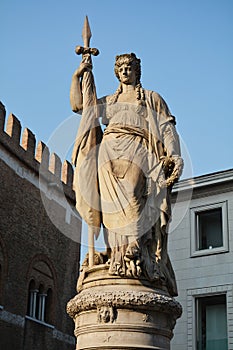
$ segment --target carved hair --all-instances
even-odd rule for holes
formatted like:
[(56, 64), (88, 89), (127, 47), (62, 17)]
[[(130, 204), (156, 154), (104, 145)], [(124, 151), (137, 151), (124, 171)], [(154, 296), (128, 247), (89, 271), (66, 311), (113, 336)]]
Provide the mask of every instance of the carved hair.
[(116, 57), (114, 70), (115, 72), (115, 74), (119, 81), (119, 68), (124, 64), (128, 64), (133, 66), (135, 70), (136, 76), (136, 85), (140, 83), (141, 73), (141, 62), (139, 58), (138, 59), (134, 53), (129, 53), (131, 54), (127, 54), (117, 55)]
[[(119, 77), (119, 68), (124, 64), (128, 64), (132, 65), (135, 70), (136, 78), (136, 88), (135, 86), (136, 93), (136, 97), (139, 105), (144, 105), (145, 103), (145, 98), (144, 91), (141, 84), (140, 80), (141, 76), (141, 63), (140, 59), (136, 57), (137, 56), (133, 53), (129, 53), (131, 54), (127, 54), (117, 55), (116, 57), (114, 71), (116, 76), (120, 81)], [(120, 94), (122, 91), (122, 86), (121, 81), (120, 84), (118, 88), (115, 93), (114, 93), (110, 99), (109, 103), (112, 104), (116, 103)]]

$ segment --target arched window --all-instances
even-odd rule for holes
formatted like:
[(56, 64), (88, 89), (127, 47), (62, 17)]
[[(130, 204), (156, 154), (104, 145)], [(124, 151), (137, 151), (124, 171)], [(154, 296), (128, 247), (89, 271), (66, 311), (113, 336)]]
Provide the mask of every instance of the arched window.
[(37, 299), (38, 288), (37, 290), (35, 286), (35, 281), (33, 280), (31, 280), (29, 286), (29, 288), (28, 309), (27, 313), (30, 317), (35, 318), (36, 318)]
[(48, 261), (41, 260), (41, 257), (37, 257), (35, 260), (34, 258), (30, 268), (29, 274), (28, 299), (27, 315), (42, 322), (48, 323), (52, 324), (54, 319), (53, 316), (54, 312), (54, 308), (55, 282), (54, 271), (50, 262), (46, 259)]

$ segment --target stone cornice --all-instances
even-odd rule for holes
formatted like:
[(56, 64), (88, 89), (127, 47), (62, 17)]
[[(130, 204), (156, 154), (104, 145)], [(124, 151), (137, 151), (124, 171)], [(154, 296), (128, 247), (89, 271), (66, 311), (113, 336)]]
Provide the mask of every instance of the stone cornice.
[(175, 185), (173, 189), (173, 193), (193, 189), (197, 189), (205, 186), (209, 186), (219, 184), (219, 185), (228, 182), (233, 182), (233, 169), (229, 169), (229, 170), (222, 171), (208, 174), (187, 179), (181, 180)]
[(219, 194), (233, 191), (233, 169), (231, 169), (222, 171), (187, 179), (181, 180), (175, 185), (172, 191), (172, 195), (171, 199), (172, 203), (177, 201), (179, 202), (186, 201), (191, 199), (200, 198), (213, 195), (217, 195)]

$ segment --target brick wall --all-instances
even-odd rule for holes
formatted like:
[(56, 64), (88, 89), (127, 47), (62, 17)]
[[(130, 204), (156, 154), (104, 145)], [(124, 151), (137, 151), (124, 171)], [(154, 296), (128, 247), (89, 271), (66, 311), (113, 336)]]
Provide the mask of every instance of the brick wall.
[[(75, 209), (75, 197), (72, 188), (73, 169), (69, 162), (65, 161), (63, 166), (59, 157), (55, 154), (50, 155), (49, 150), (41, 141), (36, 147), (35, 137), (31, 131), (26, 128), (21, 134), (21, 125), (18, 119), (11, 113), (6, 123), (4, 108), (0, 104), (0, 232), (0, 261), (1, 265), (0, 288), (0, 325), (1, 329), (0, 342), (0, 349), (43, 349), (74, 349), (73, 322), (66, 314), (66, 303), (75, 295), (76, 281), (78, 276), (79, 264), (81, 225), (81, 220)], [(52, 290), (52, 304), (50, 312), (49, 324), (24, 317), (28, 314), (29, 283), (33, 277), (38, 284), (48, 283)], [(39, 280), (42, 275), (44, 280)]]

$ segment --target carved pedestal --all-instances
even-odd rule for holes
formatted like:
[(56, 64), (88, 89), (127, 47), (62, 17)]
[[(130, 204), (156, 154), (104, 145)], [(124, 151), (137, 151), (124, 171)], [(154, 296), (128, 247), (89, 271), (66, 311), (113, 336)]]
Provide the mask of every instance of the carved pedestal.
[(107, 265), (98, 265), (86, 270), (80, 291), (67, 305), (67, 310), (69, 314), (73, 319), (75, 323), (75, 335), (77, 338), (77, 345), (76, 350), (97, 350), (109, 349), (113, 350), (118, 349), (130, 350), (137, 349), (149, 349), (166, 350), (170, 349), (170, 341), (173, 335), (173, 329), (176, 323), (176, 319), (180, 317), (182, 312), (181, 305), (170, 296), (163, 287), (157, 289), (151, 286), (148, 281), (142, 279), (124, 278), (109, 275), (107, 269)]

